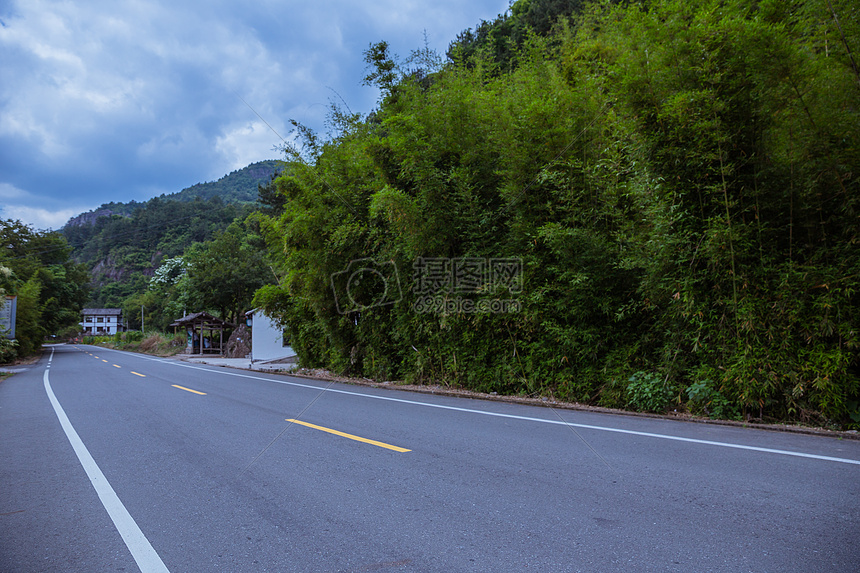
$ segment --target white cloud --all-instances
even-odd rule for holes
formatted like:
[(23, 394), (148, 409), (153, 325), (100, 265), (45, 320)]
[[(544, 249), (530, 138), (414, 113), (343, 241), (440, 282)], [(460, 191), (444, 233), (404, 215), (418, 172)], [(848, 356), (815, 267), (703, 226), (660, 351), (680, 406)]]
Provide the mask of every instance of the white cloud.
[(9, 200), (26, 198), (28, 194), (24, 191), (8, 183), (0, 183), (0, 200), (8, 201)]
[(43, 230), (48, 229), (59, 229), (71, 218), (77, 215), (95, 208), (95, 206), (86, 206), (56, 210), (51, 210), (43, 208), (21, 205), (12, 205), (2, 207), (3, 217), (7, 219), (19, 220), (26, 224), (32, 225), (34, 228)]
[[(276, 158), (281, 155), (277, 150), (283, 143), (271, 129), (261, 121), (257, 121), (238, 126), (230, 129), (216, 140), (215, 148), (225, 159), (225, 165), (229, 166), (227, 172), (242, 168), (261, 159)], [(287, 135), (280, 132), (284, 130), (276, 128), (281, 136)], [(211, 176), (220, 177), (224, 173), (218, 173)]]
[[(61, 227), (72, 217), (95, 208), (91, 206), (71, 205), (66, 204), (62, 205), (57, 201), (35, 195), (5, 182), (0, 184), (0, 200), (4, 201), (0, 208), (0, 218), (18, 220), (39, 229), (57, 229)], [(34, 205), (51, 205), (55, 205), (50, 208)]]

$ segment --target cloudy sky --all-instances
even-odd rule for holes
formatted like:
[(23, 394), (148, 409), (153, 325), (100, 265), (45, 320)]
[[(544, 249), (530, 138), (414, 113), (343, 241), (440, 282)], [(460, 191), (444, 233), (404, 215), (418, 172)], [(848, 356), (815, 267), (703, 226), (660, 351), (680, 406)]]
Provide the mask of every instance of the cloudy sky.
[(378, 101), (377, 89), (360, 85), (365, 72), (362, 52), (372, 43), (385, 40), (400, 57), (424, 46), (425, 33), (430, 46), (442, 54), (459, 32), (508, 10), (509, 0), (370, 0), (363, 2), (344, 0), (256, 0), (249, 2), (222, 0), (0, 0), (0, 219), (18, 219), (39, 229), (60, 228), (70, 217), (112, 201), (145, 200), (163, 193), (172, 193), (199, 182), (211, 181), (255, 161), (281, 157), (276, 147), (281, 141), (254, 112), (263, 117), (281, 136), (288, 137), (291, 118), (324, 134), (329, 101), (343, 99), (353, 112), (368, 114)]

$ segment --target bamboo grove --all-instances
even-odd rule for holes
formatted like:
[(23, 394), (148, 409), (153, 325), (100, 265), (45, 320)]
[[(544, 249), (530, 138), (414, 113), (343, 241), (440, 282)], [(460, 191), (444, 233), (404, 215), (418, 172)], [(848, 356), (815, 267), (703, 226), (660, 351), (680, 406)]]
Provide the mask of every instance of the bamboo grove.
[[(485, 392), (546, 396), (598, 405), (656, 411), (673, 409), (726, 418), (798, 421), (845, 428), (860, 427), (860, 81), (854, 53), (860, 46), (860, 14), (852, 2), (659, 1), (642, 4), (591, 3), (539, 31), (526, 20), (543, 2), (516, 2), (508, 16), (459, 37), (444, 59), (425, 48), (400, 61), (383, 41), (367, 49), (368, 82), (380, 88), (379, 108), (366, 117), (332, 106), (329, 138), (321, 139), (297, 123), (298, 146), (287, 148), (289, 166), (274, 184), (278, 204), (258, 218), (280, 283), (260, 289), (255, 300), (286, 323), (302, 363), (378, 379), (454, 385)], [(516, 300), (516, 307), (503, 312), (419, 307), (422, 261), (488, 261), (518, 261), (518, 284), (481, 284), (466, 295), (473, 301)], [(376, 286), (342, 283), (358, 264), (376, 278)]]

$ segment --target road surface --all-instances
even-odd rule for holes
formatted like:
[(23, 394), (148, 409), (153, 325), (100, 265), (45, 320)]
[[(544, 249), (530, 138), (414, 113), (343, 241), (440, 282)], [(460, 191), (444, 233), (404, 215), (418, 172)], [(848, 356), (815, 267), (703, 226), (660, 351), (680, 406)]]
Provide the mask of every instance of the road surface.
[(619, 571), (852, 572), (860, 571), (860, 441), (654, 419), (560, 410), (343, 385), (292, 377), (197, 365), (93, 347), (52, 346), (37, 365), (0, 383), (0, 572), (50, 571), (295, 572)]

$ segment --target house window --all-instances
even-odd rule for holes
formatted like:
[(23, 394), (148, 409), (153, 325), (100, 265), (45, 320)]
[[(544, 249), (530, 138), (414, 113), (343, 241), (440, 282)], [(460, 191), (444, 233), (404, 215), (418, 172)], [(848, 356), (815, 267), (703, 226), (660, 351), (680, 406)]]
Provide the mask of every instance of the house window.
[(93, 318), (92, 316), (88, 316), (86, 317), (85, 318), (85, 322), (91, 323), (93, 322)]
[(104, 318), (102, 317), (97, 317), (96, 322), (98, 323), (102, 323), (104, 322)]

